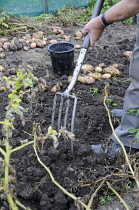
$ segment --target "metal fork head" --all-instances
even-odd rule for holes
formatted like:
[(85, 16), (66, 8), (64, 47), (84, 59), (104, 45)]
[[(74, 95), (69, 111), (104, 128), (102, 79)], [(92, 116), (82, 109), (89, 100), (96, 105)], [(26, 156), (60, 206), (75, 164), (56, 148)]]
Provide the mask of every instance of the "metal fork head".
[[(66, 129), (70, 130), (73, 134), (74, 130), (75, 112), (76, 112), (77, 100), (76, 96), (68, 94), (67, 92), (62, 92), (64, 93), (57, 92), (55, 95), (54, 100), (52, 114), (52, 127), (57, 130), (59, 131), (61, 127), (68, 128)], [(56, 122), (57, 120), (57, 124)]]

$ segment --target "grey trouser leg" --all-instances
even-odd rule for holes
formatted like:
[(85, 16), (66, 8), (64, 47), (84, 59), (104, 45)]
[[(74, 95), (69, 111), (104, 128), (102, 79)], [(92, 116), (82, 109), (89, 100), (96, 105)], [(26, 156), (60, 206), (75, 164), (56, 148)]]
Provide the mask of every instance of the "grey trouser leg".
[[(138, 112), (139, 108), (139, 13), (138, 15), (137, 22), (138, 28), (136, 44), (134, 50), (132, 54), (129, 71), (129, 76), (131, 80), (131, 83), (126, 91), (124, 100), (123, 113), (121, 120), (121, 124), (115, 129), (115, 131), (119, 139), (123, 142), (124, 146), (131, 146), (132, 143), (135, 138), (135, 134), (131, 134), (127, 131), (130, 129), (138, 129), (139, 127), (139, 114), (137, 115), (138, 116), (127, 113), (129, 109), (137, 109)], [(139, 140), (131, 147), (136, 148), (138, 148), (139, 150)], [(113, 134), (111, 137), (111, 139), (117, 143), (117, 141), (114, 136)]]

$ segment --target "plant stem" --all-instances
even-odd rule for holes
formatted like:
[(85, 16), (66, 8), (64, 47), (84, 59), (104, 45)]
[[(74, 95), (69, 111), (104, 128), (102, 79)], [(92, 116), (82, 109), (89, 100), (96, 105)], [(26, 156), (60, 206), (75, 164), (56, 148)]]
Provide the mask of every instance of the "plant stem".
[(126, 203), (125, 202), (117, 192), (117, 191), (114, 190), (114, 189), (108, 181), (106, 181), (106, 182), (108, 186), (112, 191), (112, 192), (116, 193), (115, 194), (119, 199), (124, 206), (126, 210), (130, 210)]
[[(86, 209), (87, 207), (87, 205), (86, 205), (80, 200), (72, 194), (70, 193), (57, 182), (56, 181), (53, 176), (50, 170), (40, 159), (37, 152), (36, 147), (36, 137), (37, 137), (34, 131), (34, 143), (33, 147), (36, 155), (37, 157), (38, 162), (44, 167), (49, 174), (49, 176), (50, 176), (53, 183), (57, 186), (67, 195), (71, 198), (76, 201), (80, 204)], [(89, 207), (88, 210), (91, 210)]]
[[(134, 172), (130, 163), (127, 153), (123, 144), (118, 137), (115, 132), (114, 128), (112, 124), (110, 113), (108, 108), (106, 104), (106, 102), (108, 94), (107, 87), (108, 89), (108, 84), (106, 84), (104, 89), (105, 93), (104, 100), (104, 105), (107, 111), (108, 115), (109, 123), (111, 127), (113, 134), (115, 137), (117, 141), (120, 145), (124, 153), (126, 161), (131, 172), (131, 173), (133, 176), (134, 178)], [(139, 187), (139, 181), (138, 181), (135, 179), (138, 189)]]
[(15, 201), (17, 205), (21, 207), (22, 209), (27, 210), (27, 207), (26, 207), (17, 200)]
[(9, 188), (9, 171), (10, 155), (10, 147), (8, 139), (8, 128), (7, 126), (6, 132), (5, 147), (6, 147), (5, 162), (5, 168), (4, 177), (5, 175), (4, 180), (4, 191), (6, 195), (7, 199), (8, 202), (11, 209), (14, 210), (18, 210), (18, 209), (14, 202), (11, 194)]
[(11, 150), (10, 149), (10, 154), (12, 154), (12, 153), (17, 151), (29, 145), (34, 143), (34, 139), (33, 141), (31, 141), (20, 146)]

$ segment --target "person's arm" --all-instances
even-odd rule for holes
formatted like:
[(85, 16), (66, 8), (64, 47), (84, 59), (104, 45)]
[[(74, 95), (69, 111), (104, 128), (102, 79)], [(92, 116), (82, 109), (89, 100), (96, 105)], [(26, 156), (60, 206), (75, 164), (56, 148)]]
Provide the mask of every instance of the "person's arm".
[[(139, 13), (139, 0), (123, 0), (116, 4), (105, 12), (105, 16), (104, 16), (107, 23), (111, 23), (121, 21), (129, 18)], [(90, 44), (92, 47), (94, 46), (96, 41), (99, 40), (105, 28), (106, 27), (102, 21), (101, 16), (100, 14), (99, 16), (89, 21), (85, 26), (82, 31), (82, 32), (84, 35), (88, 33), (90, 37)]]

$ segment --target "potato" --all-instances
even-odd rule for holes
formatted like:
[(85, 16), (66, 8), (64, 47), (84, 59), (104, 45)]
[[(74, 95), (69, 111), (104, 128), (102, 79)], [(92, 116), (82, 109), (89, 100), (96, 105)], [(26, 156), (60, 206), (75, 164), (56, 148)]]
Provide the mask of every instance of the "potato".
[(0, 72), (4, 72), (5, 71), (4, 67), (0, 65)]
[(51, 44), (59, 42), (56, 40), (50, 40), (49, 43)]
[(89, 73), (87, 76), (91, 77), (95, 79), (100, 79), (101, 78), (101, 74), (97, 72), (95, 73)]
[(8, 42), (8, 39), (6, 38), (1, 38), (0, 41), (2, 43)]
[(32, 49), (36, 47), (36, 43), (34, 42), (33, 41), (30, 45), (30, 49), (31, 47)]
[(32, 38), (42, 39), (43, 37), (44, 32), (40, 31), (38, 32), (34, 34), (33, 34)]
[(11, 51), (17, 51), (17, 47), (15, 43), (12, 41), (9, 47)]
[(111, 78), (111, 74), (107, 73), (105, 75), (104, 73), (101, 77), (101, 79), (106, 79)]
[(44, 45), (45, 46), (47, 42), (44, 40), (42, 40), (42, 42)]
[(94, 67), (92, 65), (88, 64), (84, 64), (83, 66), (82, 64), (82, 69), (85, 70), (94, 71)]
[(11, 45), (10, 42), (5, 42), (3, 45), (3, 49), (5, 49), (9, 47)]
[(80, 49), (82, 47), (79, 45), (75, 45), (76, 50), (77, 49)]
[(112, 66), (108, 66), (110, 67), (106, 67), (104, 70), (105, 73), (108, 73), (112, 75), (113, 76), (120, 75), (120, 71), (114, 67)]
[(45, 37), (41, 40), (46, 41), (47, 41), (47, 38)]
[(60, 29), (58, 30), (58, 34), (64, 34), (64, 31)]
[(40, 83), (38, 83), (38, 88), (40, 92), (45, 92), (46, 90), (46, 88), (44, 84)]
[(95, 79), (91, 77), (90, 77), (87, 75), (79, 75), (77, 79), (77, 81), (78, 81), (84, 84), (91, 84), (95, 82)]
[(24, 51), (28, 51), (29, 49), (29, 47), (25, 46), (23, 48)]
[(126, 51), (122, 54), (126, 57), (130, 57), (132, 55), (132, 51)]
[(67, 43), (68, 42), (70, 41), (70, 36), (64, 35), (63, 34), (63, 37)]
[(0, 53), (0, 59), (4, 59), (6, 56), (4, 53)]
[(61, 89), (62, 85), (61, 81), (60, 83), (57, 83), (56, 86), (55, 84), (51, 90), (51, 92), (55, 93)]
[(39, 40), (36, 44), (37, 47), (43, 48), (44, 46), (44, 45), (43, 41)]
[(58, 30), (56, 28), (52, 30), (53, 35), (54, 34), (58, 34)]
[(81, 39), (82, 37), (82, 33), (80, 31), (76, 31), (75, 33), (75, 37), (77, 37)]
[(105, 65), (104, 63), (100, 63), (102, 64), (97, 65), (102, 68), (106, 66)]
[(81, 38), (79, 37), (75, 37), (76, 40), (81, 40)]
[(5, 87), (1, 86), (3, 87), (0, 87), (0, 92), (1, 92), (5, 91)]
[(100, 66), (96, 66), (95, 69), (96, 72), (101, 73), (102, 72), (102, 68)]
[(116, 63), (112, 65), (114, 68), (118, 69), (119, 67), (120, 66)]

